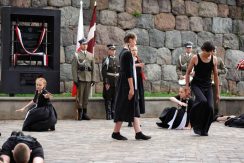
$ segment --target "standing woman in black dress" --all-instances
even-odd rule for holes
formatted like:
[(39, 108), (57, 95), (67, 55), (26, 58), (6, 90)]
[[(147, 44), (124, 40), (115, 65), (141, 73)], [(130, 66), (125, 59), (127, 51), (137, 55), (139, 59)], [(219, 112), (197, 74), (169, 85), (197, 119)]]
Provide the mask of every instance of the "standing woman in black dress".
[(128, 33), (124, 38), (124, 43), (125, 43), (124, 47), (120, 53), (119, 57), (120, 61), (120, 69), (119, 76), (117, 84), (117, 89), (115, 101), (115, 115), (114, 120), (115, 124), (113, 133), (112, 134), (112, 138), (118, 140), (127, 140), (127, 138), (121, 135), (120, 131), (123, 121), (128, 122), (133, 122), (134, 126), (133, 125), (135, 132), (135, 139), (140, 140), (147, 140), (151, 138), (152, 137), (144, 135), (141, 131), (140, 124), (140, 111), (138, 105), (138, 101), (137, 82), (135, 62), (131, 53), (130, 49), (136, 46), (136, 43), (137, 39), (136, 35), (132, 33)]
[[(193, 128), (194, 133), (203, 136), (208, 136), (208, 132), (211, 124), (213, 120), (213, 95), (211, 75), (213, 71), (214, 77), (214, 83), (218, 86), (219, 84), (217, 64), (217, 58), (213, 55), (215, 51), (215, 46), (210, 42), (208, 41), (203, 44), (201, 48), (202, 52), (198, 55), (194, 55), (191, 60), (186, 74), (186, 86), (189, 90), (189, 77), (191, 72), (194, 66), (195, 74), (191, 83), (191, 89), (195, 95), (195, 99), (190, 115), (190, 121)], [(218, 104), (220, 98), (219, 91), (219, 87), (216, 87), (216, 101)]]
[[(142, 61), (138, 55), (138, 50), (136, 45), (135, 47), (134, 47), (130, 49), (133, 56), (135, 60), (136, 71), (137, 77), (138, 94), (139, 99), (138, 100), (138, 105), (140, 110), (140, 114), (144, 114), (145, 112), (145, 106), (144, 89), (143, 80), (146, 80), (145, 73), (144, 75), (143, 68), (145, 64)], [(130, 127), (132, 127), (132, 122), (129, 122), (128, 125)]]
[(46, 80), (41, 77), (36, 79), (36, 89), (34, 99), (27, 104), (27, 105), (20, 109), (16, 110), (17, 111), (23, 112), (26, 108), (29, 108), (25, 118), (22, 130), (25, 131), (42, 131), (55, 130), (55, 125), (57, 121), (57, 115), (55, 110), (53, 106), (50, 101), (51, 93), (48, 92), (45, 88), (47, 84)]

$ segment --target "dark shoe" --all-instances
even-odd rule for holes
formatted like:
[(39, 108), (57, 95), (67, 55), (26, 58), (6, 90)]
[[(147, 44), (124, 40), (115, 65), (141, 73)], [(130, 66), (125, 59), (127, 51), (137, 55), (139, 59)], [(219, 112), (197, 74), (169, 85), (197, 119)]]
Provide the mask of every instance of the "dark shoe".
[(202, 134), (201, 130), (196, 128), (193, 128), (194, 133), (201, 136)]
[(203, 132), (202, 131), (201, 136), (208, 136), (208, 133), (207, 132)]
[(128, 122), (128, 127), (133, 127), (133, 126), (132, 122)]
[(143, 132), (138, 132), (137, 134), (136, 132), (135, 139), (138, 140), (147, 140), (151, 139), (151, 136), (147, 136), (142, 133)]
[(11, 136), (24, 136), (23, 132), (19, 131), (12, 131)]
[(113, 132), (112, 134), (112, 138), (118, 140), (128, 140), (128, 139), (120, 134), (120, 132), (117, 133)]
[(163, 128), (163, 123), (157, 122), (156, 121), (156, 125), (159, 127)]
[(17, 136), (17, 131), (12, 131), (11, 136)]
[(87, 114), (87, 109), (85, 108), (83, 109), (82, 120), (91, 120), (91, 119)]
[(56, 130), (55, 129), (55, 126), (51, 126), (50, 129), (52, 131)]
[(17, 136), (24, 136), (24, 133), (22, 131), (18, 131), (20, 132), (17, 132)]
[(82, 118), (82, 120), (92, 120), (90, 118), (87, 114), (83, 113)]

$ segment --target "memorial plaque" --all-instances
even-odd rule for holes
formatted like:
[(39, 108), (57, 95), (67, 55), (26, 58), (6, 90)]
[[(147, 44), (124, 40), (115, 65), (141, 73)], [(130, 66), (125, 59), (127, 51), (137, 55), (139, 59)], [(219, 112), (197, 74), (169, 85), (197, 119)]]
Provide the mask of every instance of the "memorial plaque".
[(59, 93), (60, 85), (60, 20), (60, 10), (41, 9), (31, 8), (1, 7), (2, 21), (1, 32), (2, 40), (1, 39), (2, 46), (1, 50), (2, 58), (2, 70), (1, 77), (2, 81), (1, 88), (1, 92), (12, 94), (21, 93), (33, 93), (35, 89), (35, 77), (42, 76), (48, 81), (47, 89), (53, 93)]

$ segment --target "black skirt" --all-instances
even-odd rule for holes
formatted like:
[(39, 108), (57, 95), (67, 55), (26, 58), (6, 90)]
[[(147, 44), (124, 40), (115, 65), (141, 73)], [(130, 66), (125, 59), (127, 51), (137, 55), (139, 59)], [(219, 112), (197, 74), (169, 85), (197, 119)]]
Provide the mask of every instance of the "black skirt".
[(159, 118), (162, 122), (161, 127), (171, 129), (182, 129), (189, 124), (187, 122), (187, 118), (186, 116), (184, 120), (184, 115), (188, 116), (184, 108), (177, 109), (176, 107), (168, 107), (164, 109)]
[(34, 106), (30, 108), (26, 115), (26, 118), (25, 118), (22, 130), (25, 131), (48, 131), (49, 129), (53, 130), (55, 129), (55, 125), (57, 121), (57, 114), (55, 109), (52, 104), (49, 104), (49, 105), (41, 107), (38, 107)]

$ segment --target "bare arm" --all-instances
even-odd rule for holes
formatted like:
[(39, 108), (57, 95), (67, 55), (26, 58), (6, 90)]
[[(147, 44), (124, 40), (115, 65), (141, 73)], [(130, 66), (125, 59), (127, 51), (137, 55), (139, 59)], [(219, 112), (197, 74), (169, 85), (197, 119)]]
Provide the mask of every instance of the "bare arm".
[(2, 159), (3, 157), (4, 163), (10, 163), (10, 157), (7, 155), (1, 155)]
[(174, 97), (170, 97), (170, 100), (178, 105), (183, 106), (187, 106), (187, 104), (183, 102), (182, 102)]
[(20, 109), (16, 110), (18, 112), (22, 112), (27, 108), (34, 104), (34, 101), (32, 99), (29, 103)]
[(134, 89), (133, 78), (128, 78), (129, 88), (130, 86), (129, 94), (128, 95), (128, 99), (131, 100), (134, 95)]
[(43, 158), (39, 157), (35, 157), (33, 160), (33, 163), (44, 163), (44, 162)]
[(217, 63), (217, 59), (214, 55), (213, 62), (214, 66), (213, 70), (214, 78), (214, 82), (216, 86), (216, 96), (215, 94), (216, 98), (216, 102), (218, 103), (220, 99), (219, 90), (219, 81), (218, 74)]
[(144, 63), (136, 63), (135, 66), (138, 67), (144, 67)]

